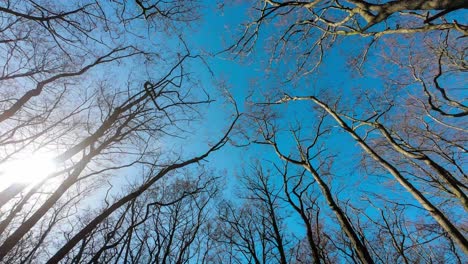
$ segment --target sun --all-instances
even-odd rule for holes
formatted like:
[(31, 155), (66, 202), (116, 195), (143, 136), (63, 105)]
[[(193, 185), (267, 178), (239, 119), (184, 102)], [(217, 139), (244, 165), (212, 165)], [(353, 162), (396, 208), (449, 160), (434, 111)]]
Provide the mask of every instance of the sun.
[(0, 191), (14, 184), (19, 184), (30, 185), (38, 182), (44, 179), (56, 170), (57, 166), (55, 162), (53, 152), (37, 151), (35, 152), (23, 153), (23, 154), (8, 161), (0, 165)]

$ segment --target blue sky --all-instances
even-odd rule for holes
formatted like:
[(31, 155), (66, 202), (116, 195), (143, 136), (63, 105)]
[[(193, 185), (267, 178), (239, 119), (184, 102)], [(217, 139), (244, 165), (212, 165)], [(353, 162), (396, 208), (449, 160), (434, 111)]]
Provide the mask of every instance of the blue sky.
[[(243, 62), (232, 60), (232, 54), (226, 53), (219, 54), (207, 60), (216, 77), (226, 81), (229, 89), (242, 111), (246, 102), (246, 97), (252, 89), (259, 99), (259, 93), (269, 89), (287, 88), (292, 94), (303, 95), (313, 94), (321, 90), (338, 90), (343, 93), (344, 97), (351, 96), (351, 87), (358, 87), (364, 89), (380, 84), (377, 79), (373, 80), (368, 78), (363, 82), (355, 79), (349, 83), (351, 73), (344, 59), (347, 54), (343, 54), (343, 50), (336, 49), (326, 56), (326, 61), (320, 69), (320, 79), (310, 75), (300, 84), (285, 83), (286, 80), (279, 80), (273, 73), (270, 77), (264, 71), (262, 62), (268, 60), (267, 55), (261, 51), (264, 39), (260, 39), (256, 49), (256, 53), (251, 55), (256, 59), (248, 59)], [(231, 45), (240, 32), (242, 23), (246, 22), (247, 6), (235, 5), (220, 12), (214, 5), (210, 5), (209, 10), (200, 25), (187, 39), (196, 46), (201, 47), (207, 52), (215, 53)], [(234, 171), (252, 158), (260, 156), (265, 159), (276, 160), (276, 155), (271, 151), (270, 147), (254, 145), (243, 149), (228, 147), (212, 155), (210, 159), (230, 171)], [(208, 109), (205, 123), (201, 128), (202, 134), (213, 139), (213, 132), (225, 127), (232, 109), (230, 106), (222, 111), (224, 103), (219, 100)], [(282, 105), (275, 108), (285, 116), (291, 116), (291, 120), (310, 119), (311, 107), (310, 102), (298, 102), (291, 106)], [(343, 151), (342, 147), (344, 142), (348, 145), (346, 155), (352, 155), (357, 154), (352, 141), (346, 140), (348, 135), (340, 135), (336, 141), (337, 150)], [(274, 70), (278, 72), (284, 71), (289, 65), (283, 64)], [(217, 94), (216, 88), (208, 85), (208, 91)], [(205, 72), (205, 83), (210, 84), (210, 76)], [(286, 141), (280, 143), (287, 147)], [(286, 121), (282, 126), (289, 126)]]
[[(252, 90), (255, 98), (261, 98), (260, 93), (280, 88), (296, 95), (321, 95), (324, 91), (332, 95), (341, 95), (341, 108), (359, 111), (359, 106), (355, 98), (367, 91), (383, 91), (387, 84), (375, 75), (381, 71), (389, 71), (395, 66), (383, 66), (378, 49), (371, 49), (369, 58), (363, 67), (364, 76), (349, 64), (350, 59), (362, 50), (370, 40), (356, 36), (348, 38), (327, 51), (323, 62), (317, 72), (303, 77), (297, 82), (286, 82), (286, 73), (294, 66), (285, 61), (281, 61), (269, 72), (265, 72), (265, 63), (270, 59), (263, 49), (267, 36), (275, 33), (272, 26), (264, 28), (253, 53), (246, 60), (238, 59), (232, 60), (233, 56), (226, 52), (211, 57), (206, 56), (215, 78), (225, 81), (230, 91), (236, 100), (241, 111), (245, 110), (246, 97)], [(351, 204), (365, 209), (369, 215), (378, 216), (379, 212), (365, 201), (368, 192), (379, 193), (391, 200), (414, 204), (412, 196), (395, 183), (393, 179), (384, 172), (367, 172), (358, 167), (363, 152), (350, 136), (337, 127), (336, 132), (326, 143), (330, 153), (338, 156), (333, 168), (334, 176), (332, 190), (342, 201), (351, 200)], [(215, 54), (233, 44), (241, 32), (243, 23), (249, 18), (245, 4), (233, 4), (221, 11), (209, 0), (203, 21), (186, 38), (195, 47), (200, 47), (200, 53)], [(231, 198), (239, 184), (236, 179), (243, 167), (256, 159), (278, 162), (279, 160), (270, 146), (251, 145), (245, 149), (228, 146), (210, 156), (208, 165), (224, 172), (227, 177), (226, 197)], [(227, 107), (222, 100), (218, 100), (207, 109), (205, 118), (196, 134), (196, 139), (205, 138), (189, 149), (189, 153), (200, 153), (205, 147), (203, 142), (216, 140), (215, 135), (221, 135), (221, 129), (226, 127), (232, 111), (232, 107)], [(312, 104), (308, 102), (298, 102), (287, 105), (281, 105), (273, 108), (284, 116), (279, 125), (286, 128), (295, 120), (303, 120), (302, 124), (314, 123)], [(279, 139), (279, 144), (285, 152), (295, 149), (288, 135)], [(215, 99), (219, 93), (215, 86), (210, 86), (212, 79), (207, 73), (203, 73), (207, 89)], [(414, 220), (420, 217), (420, 210), (407, 210), (407, 217)], [(277, 184), (281, 184), (280, 177)]]
[[(202, 0), (201, 20), (193, 23), (175, 23), (174, 27), (166, 28), (165, 20), (158, 16), (150, 23), (142, 16), (129, 23), (128, 29), (122, 29), (119, 20), (110, 13), (117, 31), (100, 28), (90, 33), (97, 37), (102, 37), (107, 44), (89, 44), (89, 52), (104, 52), (108, 44), (137, 46), (147, 51), (146, 56), (137, 56), (114, 63), (111, 67), (103, 66), (73, 84), (82, 89), (71, 90), (63, 107), (53, 113), (59, 117), (88, 96), (95, 89), (103, 92), (91, 100), (89, 113), (84, 114), (83, 122), (72, 123), (77, 130), (54, 142), (60, 149), (69, 147), (64, 143), (70, 137), (70, 147), (93, 131), (116, 105), (116, 101), (127, 100), (127, 91), (151, 95), (143, 84), (147, 81), (155, 83), (167, 73), (186, 51), (178, 36), (182, 36), (191, 54), (201, 57), (186, 60), (183, 65), (184, 85), (170, 87), (181, 94), (189, 90), (201, 99), (208, 93), (215, 102), (195, 106), (201, 115), (190, 115), (197, 111), (174, 110), (174, 116), (187, 119), (178, 120), (177, 125), (166, 129), (165, 122), (175, 124), (156, 107), (148, 115), (148, 120), (157, 119), (153, 127), (136, 131), (139, 140), (127, 139), (113, 158), (113, 148), (108, 149), (112, 163), (119, 164), (132, 159), (145, 150), (144, 160), (151, 164), (173, 163), (173, 159), (185, 160), (204, 153), (223, 136), (233, 119), (234, 109), (223, 94), (227, 91), (232, 95), (244, 116), (238, 127), (254, 138), (258, 128), (248, 122), (247, 116), (253, 107), (250, 103), (262, 103), (269, 99), (279, 99), (284, 92), (294, 96), (314, 95), (331, 105), (337, 99), (337, 109), (362, 120), (373, 115), (372, 103), (380, 104), (376, 108), (388, 107), (388, 102), (380, 99), (386, 95), (397, 104), (391, 113), (382, 118), (386, 126), (403, 135), (404, 141), (429, 149), (437, 139), (416, 135), (424, 129), (421, 121), (432, 121), (426, 116), (417, 116), (423, 107), (413, 105), (412, 97), (425, 101), (420, 84), (416, 83), (408, 66), (410, 50), (423, 58), (418, 62), (430, 64), (435, 55), (425, 57), (424, 48), (439, 32), (423, 39), (420, 35), (383, 37), (371, 49), (367, 60), (359, 70), (353, 58), (358, 57), (371, 39), (360, 36), (338, 37), (332, 48), (325, 51), (323, 60), (314, 72), (292, 77), (303, 54), (314, 45), (319, 30), (312, 26), (304, 26), (311, 35), (291, 41), (284, 55), (271, 54), (272, 41), (289, 25), (274, 20), (264, 24), (252, 51), (245, 58), (231, 51), (220, 52), (238, 41), (244, 29), (244, 24), (255, 19), (252, 9), (252, 1), (233, 1), (223, 8), (213, 1)], [(328, 171), (320, 172), (338, 202), (354, 223), (367, 220), (351, 208), (359, 208), (376, 221), (380, 220), (380, 207), (400, 203), (409, 228), (419, 228), (415, 221), (423, 220), (431, 228), (430, 235), (441, 234), (426, 211), (416, 208), (414, 199), (378, 163), (373, 161), (351, 137), (327, 114), (323, 125), (331, 131), (322, 137), (313, 153), (325, 150), (312, 164), (316, 166), (323, 161), (334, 161)], [(166, 176), (164, 180), (170, 181), (198, 170), (197, 165), (204, 164), (209, 172), (219, 176), (223, 197), (240, 205), (246, 194), (238, 177), (245, 172), (255, 176), (252, 164), (257, 160), (264, 166), (263, 171), (271, 171), (273, 184), (279, 189), (283, 183), (282, 175), (276, 172), (273, 163), (281, 167), (282, 163), (271, 146), (249, 142), (234, 132), (231, 139), (244, 147), (228, 144), (200, 163)], [(365, 140), (400, 169), (407, 178), (457, 224), (462, 220), (463, 213), (448, 193), (439, 193), (442, 188), (425, 183), (433, 168), (417, 169), (420, 161), (415, 158), (411, 161), (396, 152), (376, 130), (369, 126), (361, 126), (356, 132), (361, 135), (369, 134)], [(279, 116), (274, 120), (280, 131), (275, 138), (282, 153), (297, 160), (297, 146), (289, 130), (302, 126), (301, 137), (307, 145), (314, 136), (321, 109), (308, 100), (270, 106), (269, 110)], [(155, 174), (143, 170), (143, 163), (101, 176), (98, 181), (88, 177), (90, 187), (78, 206), (88, 216), (88, 208), (100, 210), (106, 189), (113, 185), (111, 195), (116, 198), (126, 195), (131, 184), (134, 188)], [(311, 194), (318, 197), (323, 221), (329, 233), (341, 234), (339, 224), (316, 183)], [(304, 237), (304, 229), (299, 218), (290, 208), (277, 213), (288, 218), (286, 231)], [(444, 86), (465, 86), (462, 73), (443, 76)], [(306, 60), (304, 69), (312, 68), (319, 57), (313, 52)], [(435, 153), (425, 149), (420, 151), (434, 156), (436, 161), (444, 160), (445, 150)], [(105, 155), (90, 166), (90, 170), (108, 165)], [(375, 226), (363, 232), (372, 240), (379, 231)], [(466, 97), (466, 90), (455, 87), (451, 96)], [(292, 175), (303, 171), (302, 167), (291, 165), (288, 171)], [(103, 7), (106, 13), (115, 11), (111, 2), (106, 2)], [(138, 16), (142, 8), (129, 4), (129, 10)], [(93, 60), (82, 55), (81, 48), (76, 60)], [(443, 164), (455, 172), (455, 166), (448, 161)], [(447, 154), (458, 146), (447, 144)], [(462, 179), (464, 167), (454, 174)], [(400, 85), (392, 82), (392, 78), (407, 82)], [(71, 186), (79, 193), (82, 183)], [(294, 20), (303, 14), (299, 12), (290, 17)], [(422, 67), (423, 75), (434, 74)], [(160, 96), (156, 105), (168, 100)], [(312, 175), (305, 173), (307, 180), (312, 181)], [(440, 132), (442, 128), (434, 128), (435, 135)], [(395, 21), (391, 18), (388, 25), (394, 25)], [(448, 138), (456, 133), (447, 132)], [(111, 39), (114, 33), (121, 36)], [(454, 155), (464, 155), (457, 150)], [(456, 157), (462, 165), (463, 158)], [(73, 5), (72, 1), (62, 6)], [(64, 91), (69, 87), (64, 83)], [(454, 121), (463, 126), (462, 121)], [(367, 101), (366, 94), (372, 98)]]

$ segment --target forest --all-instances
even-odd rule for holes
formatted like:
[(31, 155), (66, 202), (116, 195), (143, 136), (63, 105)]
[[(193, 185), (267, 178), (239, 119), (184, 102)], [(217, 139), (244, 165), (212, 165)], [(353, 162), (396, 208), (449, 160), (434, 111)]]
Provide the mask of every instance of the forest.
[(468, 20), (468, 1), (462, 0), (123, 0), (0, 0), (0, 263), (165, 263), (238, 264), (303, 263), (325, 264), (346, 263), (454, 263), (468, 263)]

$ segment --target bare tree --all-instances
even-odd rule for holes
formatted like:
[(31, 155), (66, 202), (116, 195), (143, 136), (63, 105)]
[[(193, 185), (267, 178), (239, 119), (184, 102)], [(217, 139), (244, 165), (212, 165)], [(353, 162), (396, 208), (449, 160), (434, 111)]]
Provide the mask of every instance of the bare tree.
[[(325, 116), (321, 115), (317, 124), (315, 134), (309, 142), (303, 140), (300, 136), (301, 128), (291, 129), (291, 133), (296, 144), (297, 153), (293, 155), (282, 152), (277, 141), (277, 130), (270, 120), (264, 117), (254, 117), (261, 134), (262, 139), (255, 143), (270, 145), (276, 153), (280, 159), (292, 164), (303, 167), (314, 179), (316, 183), (319, 187), (330, 209), (335, 214), (340, 226), (350, 241), (353, 249), (354, 249), (363, 263), (374, 263), (372, 257), (367, 248), (355, 230), (345, 212), (338, 203), (333, 195), (329, 185), (326, 182), (320, 172), (321, 168), (324, 164), (319, 163), (318, 167), (313, 163), (315, 158), (321, 158), (323, 150), (316, 149), (317, 144), (321, 144), (319, 140), (324, 134), (328, 133), (328, 129), (322, 127), (323, 121)], [(304, 144), (311, 143), (308, 145)]]
[[(287, 164), (281, 169), (285, 183), (291, 180), (286, 176), (288, 166), (299, 165), (312, 174), (324, 197), (342, 211), (335, 213), (341, 220), (343, 244), (349, 239), (354, 250), (359, 254), (360, 245), (372, 245), (377, 239), (373, 235), (373, 223), (389, 229), (384, 238), (391, 240), (394, 245), (390, 252), (403, 261), (418, 261), (415, 255), (429, 254), (432, 261), (444, 255), (454, 259), (467, 251), (464, 223), (458, 219), (466, 217), (466, 175), (463, 164), (466, 141), (466, 97), (463, 93), (466, 49), (463, 39), (467, 28), (454, 12), (466, 9), (464, 1), (262, 1), (253, 8), (254, 17), (245, 27), (237, 42), (228, 49), (238, 55), (248, 55), (259, 47), (270, 57), (266, 70), (268, 91), (259, 91), (252, 98), (263, 92), (263, 100), (256, 99), (255, 105), (265, 110), (254, 110), (255, 130), (260, 131), (261, 139), (257, 143), (272, 145), (277, 155)], [(366, 205), (347, 202), (341, 208), (329, 190), (341, 185), (335, 177), (327, 183), (315, 167), (321, 165), (319, 158), (333, 160), (320, 151), (331, 147), (340, 151), (352, 147), (339, 135), (343, 130), (362, 150), (361, 163), (350, 169), (364, 171), (364, 178), (374, 174), (380, 176), (361, 183), (382, 187), (395, 181), (417, 201), (407, 208), (398, 196), (386, 197), (382, 206), (388, 210), (397, 204), (402, 216), (397, 216), (385, 211), (380, 219), (370, 216), (366, 218), (366, 207), (372, 206), (372, 200)], [(304, 135), (303, 127), (322, 123), (327, 132), (344, 145), (341, 149), (331, 140), (317, 149), (316, 142)], [(358, 257), (347, 255), (352, 260), (363, 261), (365, 254), (375, 261), (397, 261), (383, 252), (368, 246)], [(292, 109), (302, 112), (301, 121), (291, 129), (292, 141), (279, 136), (285, 130), (277, 128), (291, 123), (295, 113)], [(409, 224), (411, 207), (432, 218), (423, 219), (419, 227)], [(391, 221), (397, 226), (404, 222), (414, 228), (424, 229), (431, 238), (429, 243), (422, 234), (401, 228), (393, 229)], [(290, 202), (303, 218), (299, 193), (290, 193)], [(354, 75), (355, 67), (340, 67), (344, 56), (337, 56), (341, 52), (351, 59), (349, 66), (357, 66), (360, 76)], [(433, 243), (457, 245), (458, 250), (446, 249), (437, 252)], [(309, 238), (310, 247), (316, 263), (319, 259), (317, 243)], [(293, 101), (310, 101), (313, 106), (305, 108), (303, 103), (288, 104), (288, 109), (278, 106)], [(273, 108), (280, 109), (276, 118), (264, 114)], [(341, 157), (340, 164), (355, 161), (350, 157)], [(398, 241), (397, 232), (402, 232), (404, 242)], [(306, 94), (311, 96), (292, 96), (288, 94)], [(406, 253), (407, 247), (416, 249), (410, 253)], [(361, 154), (358, 149), (350, 155)], [(335, 248), (346, 248), (335, 243)], [(319, 129), (312, 134), (320, 135)], [(331, 78), (323, 79), (322, 74)], [(288, 151), (288, 147), (298, 151)]]
[(222, 249), (225, 261), (228, 259), (235, 263), (239, 262), (258, 263), (289, 263), (291, 260), (289, 241), (289, 231), (286, 227), (284, 221), (286, 217), (279, 193), (281, 189), (276, 187), (269, 172), (264, 170), (260, 162), (257, 161), (243, 172), (241, 179), (242, 183), (240, 198), (242, 202), (239, 204), (228, 201), (224, 201), (220, 204), (218, 219), (218, 232), (214, 234), (214, 240), (219, 244)]
[(283, 190), (287, 202), (299, 216), (306, 230), (305, 240), (298, 243), (298, 248), (305, 248), (302, 253), (296, 253), (296, 258), (299, 262), (328, 263), (332, 263), (337, 260), (333, 256), (333, 248), (329, 240), (330, 236), (325, 233), (324, 228), (324, 224), (321, 218), (321, 208), (318, 201), (319, 197), (313, 187), (315, 181), (306, 175), (306, 170), (301, 170), (296, 174), (291, 175), (288, 162), (285, 162), (283, 167), (275, 166), (278, 171), (283, 177)]
[[(392, 38), (397, 44), (402, 41), (397, 37), (409, 35), (419, 39), (420, 33), (427, 34), (443, 31), (457, 31), (457, 37), (467, 35), (467, 27), (464, 21), (459, 21), (455, 18), (450, 18), (450, 13), (463, 10), (468, 7), (465, 1), (447, 1), (443, 0), (425, 1), (421, 0), (399, 1), (363, 1), (359, 0), (331, 1), (282, 1), (264, 0), (252, 5), (252, 18), (244, 24), (241, 35), (234, 44), (227, 49), (237, 55), (242, 54), (250, 54), (257, 45), (269, 51), (270, 58), (269, 62), (274, 68), (286, 60), (290, 70), (287, 81), (292, 80), (299, 76), (306, 75), (316, 72), (327, 56), (327, 52), (333, 47), (341, 47), (347, 50), (359, 70), (364, 61), (373, 54), (379, 54), (379, 51), (372, 52), (372, 48), (378, 43), (383, 43), (383, 48), (388, 48), (384, 41)], [(348, 49), (350, 43), (359, 47), (357, 56), (355, 49)], [(263, 32), (268, 34), (267, 39), (263, 38)]]
[[(201, 108), (214, 101), (201, 86), (197, 74), (206, 63), (204, 57), (193, 53), (184, 38), (202, 15), (202, 4), (195, 0), (128, 0), (63, 2), (7, 0), (0, 4), (0, 186), (0, 225), (0, 263), (99, 263), (103, 262), (212, 263), (335, 263), (343, 260), (354, 263), (385, 263), (462, 262), (468, 252), (465, 221), (468, 209), (466, 165), (466, 118), (468, 111), (464, 91), (467, 67), (465, 38), (468, 28), (457, 14), (468, 7), (466, 1), (429, 0), (391, 1), (275, 1), (265, 0), (254, 3), (254, 18), (236, 42), (226, 50), (238, 55), (248, 55), (259, 44), (267, 46), (268, 66), (277, 69), (278, 82), (265, 78), (264, 102), (253, 104), (251, 115), (241, 127), (237, 127), (241, 115), (232, 97), (228, 96), (235, 109), (232, 121), (223, 132), (214, 131), (205, 149), (189, 156), (184, 150), (188, 145), (185, 139), (196, 131), (192, 125), (203, 118)], [(253, 166), (244, 168), (238, 195), (219, 200), (218, 181), (210, 169), (199, 165), (229, 142), (235, 129), (262, 150)], [(320, 74), (313, 75), (318, 86), (310, 87), (305, 75), (319, 72), (344, 47), (352, 67), (344, 75), (359, 70), (353, 81), (343, 83), (344, 88), (324, 87)], [(51, 165), (47, 172), (35, 164), (45, 152)], [(299, 104), (299, 118), (287, 112)], [(353, 87), (363, 84), (377, 88)]]
[[(448, 234), (459, 247), (466, 253), (468, 249), (466, 247), (467, 241), (460, 229), (456, 227), (444, 213), (433, 203), (414, 185), (393, 165), (383, 157), (372, 147), (365, 141), (365, 137), (360, 136), (357, 132), (357, 125), (356, 127), (348, 125), (340, 114), (330, 106), (314, 96), (292, 97), (288, 95), (276, 102), (281, 103), (298, 100), (309, 100), (327, 112), (345, 132), (349, 134), (369, 156), (384, 168), (394, 177), (396, 181), (404, 187), (421, 205)], [(388, 134), (387, 136), (384, 131), (384, 136), (388, 138)], [(382, 127), (380, 127), (380, 131), (382, 132)], [(432, 164), (428, 162), (430, 166)]]
[(280, 191), (275, 188), (271, 181), (272, 180), (269, 172), (264, 170), (258, 162), (252, 170), (254, 176), (250, 177), (245, 174), (243, 178), (245, 187), (249, 194), (245, 198), (247, 202), (252, 203), (260, 207), (264, 214), (262, 224), (269, 226), (271, 226), (271, 230), (268, 230), (266, 235), (268, 236), (270, 241), (274, 246), (279, 256), (278, 263), (288, 263), (288, 260), (286, 256), (286, 241), (284, 232), (281, 227), (283, 221), (282, 216), (277, 212), (281, 210), (279, 198), (280, 198), (278, 194)]
[(151, 262), (155, 261), (159, 263), (185, 263), (191, 259), (197, 249), (195, 239), (202, 228), (206, 225), (207, 207), (216, 192), (215, 179), (203, 172), (194, 177), (187, 176), (183, 171), (181, 177), (175, 177), (170, 180), (163, 181), (155, 186), (120, 210), (114, 217), (107, 218), (100, 226), (97, 232), (89, 234), (78, 247), (75, 254), (67, 257), (67, 262), (84, 262), (93, 263), (123, 261), (132, 263)]
[[(54, 171), (33, 183), (14, 183), (18, 179), (27, 175), (1, 175), (5, 180), (9, 177), (12, 184), (0, 193), (0, 260), (11, 263), (47, 262), (56, 263), (65, 259), (71, 262), (89, 261), (94, 262), (107, 258), (109, 250), (117, 249), (121, 250), (117, 258), (135, 262), (147, 257), (153, 258), (160, 255), (142, 249), (149, 244), (142, 237), (141, 227), (148, 228), (147, 221), (159, 221), (153, 214), (140, 218), (155, 208), (154, 200), (145, 202), (144, 196), (162, 179), (179, 173), (182, 168), (202, 162), (206, 157), (226, 144), (230, 132), (239, 117), (239, 112), (224, 135), (210, 145), (205, 152), (189, 157), (174, 149), (162, 148), (160, 144), (171, 138), (182, 137), (190, 128), (191, 121), (199, 118), (198, 106), (213, 101), (202, 89), (192, 89), (192, 77), (187, 69), (193, 60), (204, 60), (199, 56), (191, 54), (181, 35), (169, 35), (199, 18), (197, 1), (128, 1), (57, 3), (46, 1), (6, 1), (0, 5), (1, 26), (0, 31), (1, 56), (4, 62), (1, 66), (0, 125), (1, 165), (44, 151), (53, 153)], [(187, 211), (194, 213), (184, 221), (182, 217), (172, 219), (168, 225), (172, 228), (170, 237), (181, 230), (177, 242), (161, 245), (166, 261), (183, 262), (193, 257), (190, 251), (203, 221), (207, 205), (215, 192), (201, 181), (192, 184), (180, 182), (171, 185), (182, 193), (163, 192), (169, 196), (156, 201), (173, 209), (170, 214), (180, 215)], [(133, 186), (120, 193), (111, 187), (105, 197), (100, 196), (115, 178), (123, 181), (124, 174), (131, 174)], [(171, 49), (157, 48), (150, 34), (157, 33), (165, 34), (179, 43)], [(179, 253), (172, 255), (173, 248), (179, 248)], [(116, 240), (121, 239), (116, 245), (108, 246)], [(148, 31), (141, 30), (141, 21)], [(21, 166), (28, 166), (26, 159)], [(140, 249), (132, 251), (137, 244)]]

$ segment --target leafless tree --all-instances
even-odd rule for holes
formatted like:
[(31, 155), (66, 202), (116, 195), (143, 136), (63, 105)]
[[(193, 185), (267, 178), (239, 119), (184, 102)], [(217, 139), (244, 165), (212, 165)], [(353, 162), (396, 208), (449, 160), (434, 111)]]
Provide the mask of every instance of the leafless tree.
[[(253, 110), (254, 128), (260, 132), (261, 139), (255, 142), (273, 146), (274, 151), (287, 165), (281, 169), (285, 185), (290, 179), (285, 172), (293, 165), (299, 165), (312, 174), (323, 195), (340, 209), (342, 233), (341, 245), (335, 244), (338, 249), (348, 242), (359, 256), (347, 255), (353, 261), (363, 261), (365, 255), (372, 261), (398, 261), (393, 257), (370, 246), (378, 240), (372, 231), (377, 224), (387, 230), (381, 239), (390, 239), (394, 245), (390, 252), (401, 261), (422, 261), (418, 256), (429, 254), (427, 261), (450, 256), (454, 261), (462, 252), (467, 253), (465, 224), (459, 218), (466, 218), (466, 174), (464, 169), (466, 146), (466, 96), (463, 91), (466, 68), (466, 45), (463, 40), (466, 34), (466, 27), (456, 14), (467, 8), (465, 2), (458, 1), (259, 1), (253, 9), (254, 17), (245, 27), (237, 42), (227, 50), (247, 56), (259, 48), (270, 57), (265, 75), (272, 79), (267, 81), (269, 91), (260, 91), (251, 98), (263, 93), (263, 99), (255, 99), (254, 105), (265, 110)], [(316, 140), (321, 146), (302, 132), (306, 126), (322, 124), (326, 134), (334, 135), (349, 148), (348, 141), (338, 136), (344, 131), (360, 149), (350, 155), (362, 154), (361, 162), (350, 169), (365, 172), (364, 177), (379, 176), (367, 181), (369, 185), (392, 184), (397, 183), (415, 199), (408, 206), (398, 196), (386, 197), (380, 208), (398, 208), (399, 215), (384, 211), (379, 220), (372, 216), (366, 217), (366, 207), (374, 206), (370, 199), (367, 205), (336, 201), (329, 189), (341, 186), (338, 177), (333, 177), (327, 184), (317, 167), (321, 165), (320, 159), (333, 160), (322, 152), (328, 148), (339, 149), (332, 140)], [(303, 112), (301, 118), (291, 131), (292, 139), (284, 140), (281, 135), (285, 130), (281, 126), (290, 125), (295, 117), (291, 112), (296, 108)], [(360, 76), (353, 75), (354, 67), (335, 69), (333, 63), (341, 64), (335, 53), (345, 50), (347, 54), (345, 59), (351, 59), (349, 66), (357, 66)], [(418, 226), (412, 224), (409, 215), (412, 209), (432, 218), (424, 218)], [(457, 245), (458, 249), (435, 250), (434, 243)], [(317, 245), (309, 242), (316, 262), (319, 258)], [(350, 82), (343, 81), (341, 87), (333, 85), (338, 78), (345, 80), (350, 75)], [(340, 164), (355, 161), (350, 157), (341, 157)], [(294, 198), (297, 213), (302, 211), (300, 201)], [(273, 107), (278, 114), (274, 118), (267, 114)], [(292, 101), (312, 102), (306, 109), (302, 103)], [(397, 225), (404, 224), (412, 227), (405, 230)], [(323, 138), (320, 129), (312, 134)], [(359, 244), (370, 245), (360, 252)], [(325, 80), (322, 75), (328, 76), (335, 80)], [(274, 79), (269, 72), (277, 72)], [(339, 233), (332, 237), (338, 241)]]
[(195, 254), (197, 243), (201, 241), (195, 239), (207, 223), (207, 208), (216, 192), (215, 178), (211, 177), (204, 172), (195, 177), (187, 176), (186, 172), (182, 172), (182, 177), (176, 177), (158, 184), (117, 212), (114, 217), (107, 218), (95, 232), (83, 237), (83, 241), (73, 254), (67, 255), (67, 262), (92, 263), (124, 261), (134, 263), (148, 262), (167, 263), (187, 263)]
[[(336, 46), (346, 48), (359, 69), (367, 57), (373, 54), (379, 54), (379, 50), (372, 53), (370, 49), (382, 40), (393, 39), (398, 42), (397, 36), (418, 36), (443, 31), (457, 31), (457, 37), (467, 35), (467, 25), (456, 16), (450, 17), (452, 13), (461, 12), (468, 7), (465, 1), (447, 1), (443, 0), (425, 1), (421, 0), (399, 1), (364, 1), (360, 0), (330, 1), (315, 0), (305, 1), (284, 1), (262, 0), (252, 4), (252, 17), (244, 26), (241, 35), (228, 50), (237, 55), (251, 53), (257, 45), (269, 51), (270, 57), (269, 64), (277, 64), (286, 59), (290, 70), (287, 80), (292, 80), (299, 76), (305, 75), (316, 72), (327, 56), (327, 51)], [(355, 56), (356, 51), (349, 48), (349, 42), (357, 46), (359, 55)], [(266, 40), (262, 35), (268, 34)], [(290, 68), (292, 64), (296, 64), (294, 68)], [(383, 44), (384, 48), (390, 46)]]
[(307, 262), (320, 263), (332, 263), (336, 261), (333, 255), (334, 250), (329, 241), (330, 237), (324, 230), (324, 222), (321, 218), (321, 207), (318, 201), (319, 197), (314, 189), (315, 180), (306, 175), (306, 170), (300, 170), (295, 174), (291, 175), (289, 163), (285, 162), (283, 166), (274, 165), (278, 171), (283, 177), (283, 188), (285, 199), (287, 202), (298, 215), (304, 226), (306, 231), (304, 242), (300, 241), (297, 248), (303, 251), (294, 254), (297, 261), (301, 263)]
[[(180, 35), (171, 35), (180, 45), (167, 49), (155, 47), (151, 33), (169, 34), (199, 18), (197, 1), (112, 1), (106, 2), (88, 1), (72, 3), (43, 1), (4, 1), (0, 7), (1, 24), (0, 33), (1, 56), (3, 60), (0, 82), (0, 138), (1, 150), (0, 163), (7, 164), (11, 161), (42, 151), (52, 152), (57, 169), (35, 184), (13, 184), (0, 192), (0, 260), (8, 263), (100, 261), (107, 258), (110, 251), (119, 248), (120, 255), (111, 257), (137, 262), (143, 258), (154, 258), (161, 255), (142, 250), (149, 243), (141, 237), (150, 220), (160, 223), (162, 228), (172, 227), (169, 237), (180, 231), (177, 243), (159, 245), (167, 261), (183, 262), (192, 257), (190, 250), (205, 216), (205, 208), (215, 192), (208, 180), (175, 182), (167, 188), (175, 188), (181, 192), (160, 191), (168, 196), (155, 201), (148, 198), (147, 191), (157, 191), (156, 185), (163, 179), (181, 173), (182, 168), (202, 162), (208, 155), (225, 145), (235, 122), (203, 152), (190, 158), (175, 149), (160, 146), (170, 138), (182, 137), (189, 129), (191, 121), (199, 117), (198, 106), (213, 101), (202, 89), (191, 89), (192, 77), (186, 69), (193, 60), (204, 60), (192, 54)], [(126, 173), (132, 176), (132, 187), (120, 193), (111, 187), (105, 197), (99, 196), (116, 178), (122, 181)], [(157, 204), (164, 208), (169, 208), (162, 220), (155, 216)], [(192, 212), (191, 216), (173, 218), (187, 211)], [(173, 248), (178, 248), (180, 253), (173, 255)], [(143, 21), (146, 31), (138, 27)], [(238, 112), (233, 120), (240, 118)], [(117, 244), (106, 248), (117, 240)], [(140, 248), (134, 252), (135, 244)]]
[(241, 178), (242, 183), (241, 194), (238, 195), (242, 202), (238, 204), (228, 201), (224, 201), (220, 204), (218, 219), (218, 232), (214, 233), (214, 239), (222, 249), (225, 261), (228, 260), (233, 263), (243, 262), (254, 263), (290, 263), (291, 259), (288, 231), (285, 225), (284, 220), (286, 216), (281, 204), (281, 198), (278, 194), (282, 191), (273, 184), (268, 171), (264, 171), (263, 166), (257, 161), (250, 168), (246, 168)]
[[(321, 108), (334, 119), (337, 124), (357, 142), (360, 147), (373, 159), (393, 176), (397, 182), (403, 186), (435, 220), (447, 233), (460, 248), (465, 252), (467, 252), (466, 243), (467, 241), (459, 227), (454, 225), (450, 219), (432, 202), (422, 193), (420, 189), (413, 184), (394, 164), (378, 153), (376, 149), (366, 142), (367, 135), (363, 136), (359, 135), (358, 130), (360, 123), (349, 125), (346, 121), (345, 117), (334, 109), (334, 108), (315, 96), (293, 96), (286, 95), (275, 103), (282, 103), (299, 100), (307, 100), (312, 102)], [(386, 133), (382, 125), (378, 125), (378, 129), (391, 144), (393, 144), (392, 140), (388, 133)], [(422, 160), (426, 162), (429, 166), (437, 166), (422, 157)], [(368, 120), (375, 118), (378, 120), (379, 115), (377, 114)], [(400, 151), (404, 151), (400, 147), (396, 149)], [(402, 153), (408, 157), (410, 153)], [(392, 147), (397, 147), (399, 146), (392, 145)]]

